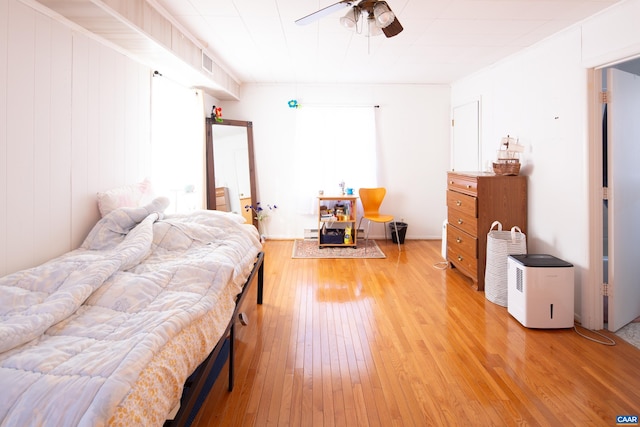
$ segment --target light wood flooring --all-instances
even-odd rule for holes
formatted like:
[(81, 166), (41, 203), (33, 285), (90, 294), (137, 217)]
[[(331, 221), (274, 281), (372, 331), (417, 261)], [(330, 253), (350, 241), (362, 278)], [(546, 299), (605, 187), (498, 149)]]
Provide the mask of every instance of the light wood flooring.
[(249, 317), (249, 326), (238, 326), (235, 388), (230, 394), (226, 388), (226, 367), (195, 421), (194, 426), (517, 426), (615, 426), (617, 415), (640, 415), (640, 350), (607, 332), (618, 344), (609, 347), (581, 337), (572, 329), (550, 330), (527, 329), (507, 313), (507, 309), (487, 301), (483, 293), (472, 289), (469, 281), (453, 269), (438, 269), (436, 263), (441, 262), (440, 241), (406, 241), (401, 253), (392, 242), (378, 242), (388, 258), (384, 259), (307, 260), (291, 259), (292, 241), (270, 241), (266, 242), (264, 305), (255, 306), (255, 286), (242, 307)]

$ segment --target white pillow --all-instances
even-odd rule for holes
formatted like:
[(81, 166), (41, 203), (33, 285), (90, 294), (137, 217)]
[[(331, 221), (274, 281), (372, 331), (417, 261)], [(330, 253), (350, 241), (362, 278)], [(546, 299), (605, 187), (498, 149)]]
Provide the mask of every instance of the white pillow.
[(145, 206), (153, 200), (154, 196), (151, 182), (146, 179), (139, 183), (121, 187), (98, 193), (97, 196), (99, 210), (102, 218), (113, 210), (123, 207), (134, 207)]

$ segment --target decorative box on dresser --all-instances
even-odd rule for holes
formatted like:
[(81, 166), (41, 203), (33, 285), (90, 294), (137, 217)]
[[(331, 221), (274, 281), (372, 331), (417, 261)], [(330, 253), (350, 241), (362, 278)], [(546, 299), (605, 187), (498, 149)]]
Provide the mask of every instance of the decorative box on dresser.
[(486, 259), (487, 234), (494, 220), (500, 221), (505, 231), (516, 225), (526, 234), (527, 230), (527, 176), (504, 176), (481, 172), (448, 172), (447, 181), (447, 208), (448, 212), (447, 239), (447, 261), (461, 272), (472, 279), (477, 290), (484, 290), (484, 282)]

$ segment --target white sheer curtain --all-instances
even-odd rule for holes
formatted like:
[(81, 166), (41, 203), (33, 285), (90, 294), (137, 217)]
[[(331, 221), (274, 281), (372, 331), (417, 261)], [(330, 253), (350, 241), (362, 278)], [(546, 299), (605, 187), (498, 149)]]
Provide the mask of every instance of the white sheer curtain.
[(204, 98), (201, 91), (181, 86), (161, 76), (155, 76), (152, 80), (151, 137), (152, 150), (151, 178), (156, 194), (169, 197), (172, 202), (166, 212), (184, 212), (205, 207), (205, 123)]
[(296, 140), (295, 151), (297, 208), (299, 214), (314, 214), (317, 209), (317, 195), (321, 189), (325, 195), (339, 195), (339, 183), (344, 181), (347, 188), (353, 188), (355, 195), (360, 187), (377, 186), (376, 133), (375, 112), (374, 107), (328, 107), (304, 106), (296, 111)]

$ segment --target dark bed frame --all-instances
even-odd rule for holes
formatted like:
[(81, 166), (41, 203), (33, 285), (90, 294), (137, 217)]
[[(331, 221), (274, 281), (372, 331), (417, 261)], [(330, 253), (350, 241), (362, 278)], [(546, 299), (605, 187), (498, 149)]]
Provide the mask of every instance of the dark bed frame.
[(192, 422), (218, 376), (228, 357), (229, 363), (228, 390), (232, 392), (234, 384), (234, 340), (236, 320), (240, 312), (240, 307), (246, 296), (251, 284), (257, 276), (257, 304), (262, 304), (263, 298), (264, 270), (264, 252), (259, 252), (250, 275), (244, 284), (242, 291), (238, 296), (233, 314), (221, 338), (209, 355), (187, 380), (185, 384), (179, 410), (173, 420), (166, 420), (164, 427), (189, 426)]

